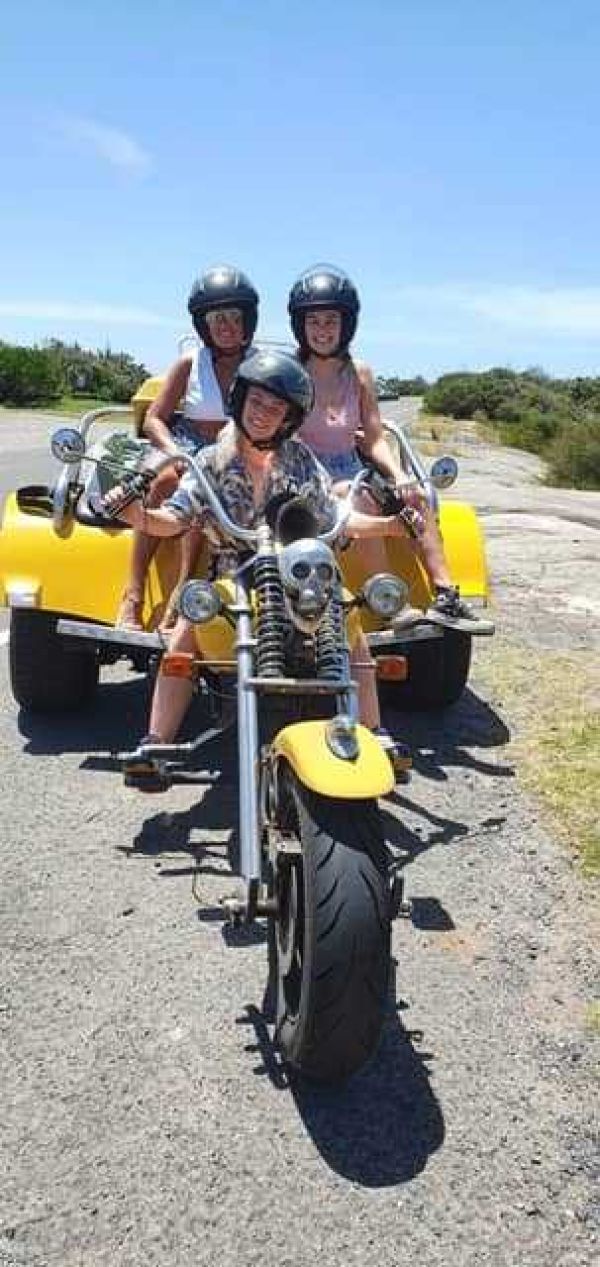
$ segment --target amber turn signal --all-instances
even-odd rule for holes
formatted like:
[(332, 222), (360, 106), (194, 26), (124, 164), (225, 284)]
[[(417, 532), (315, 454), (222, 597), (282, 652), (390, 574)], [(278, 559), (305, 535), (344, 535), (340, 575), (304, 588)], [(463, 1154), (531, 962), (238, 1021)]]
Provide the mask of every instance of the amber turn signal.
[(406, 656), (390, 656), (378, 656), (376, 660), (376, 668), (377, 678), (384, 681), (405, 681), (408, 676), (408, 664)]
[(188, 679), (193, 679), (197, 673), (198, 667), (198, 661), (192, 653), (174, 653), (164, 653), (161, 662), (160, 671), (164, 676)]

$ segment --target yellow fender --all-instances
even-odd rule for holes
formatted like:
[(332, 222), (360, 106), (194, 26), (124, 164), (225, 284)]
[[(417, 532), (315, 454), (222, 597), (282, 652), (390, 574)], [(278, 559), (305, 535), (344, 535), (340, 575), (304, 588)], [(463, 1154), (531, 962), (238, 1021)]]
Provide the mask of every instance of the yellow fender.
[(460, 586), (462, 596), (468, 598), (479, 598), (486, 601), (489, 599), (489, 586), (483, 536), (479, 520), (473, 507), (468, 503), (448, 501), (440, 505), (440, 528), (451, 575), (454, 583)]
[(325, 739), (326, 721), (306, 721), (289, 725), (279, 733), (273, 743), (273, 750), (276, 756), (287, 761), (301, 783), (312, 791), (324, 796), (349, 800), (377, 798), (394, 791), (395, 777), (391, 763), (375, 736), (365, 726), (357, 725), (357, 735), (359, 743), (359, 755), (354, 761), (347, 761), (335, 756), (328, 746)]

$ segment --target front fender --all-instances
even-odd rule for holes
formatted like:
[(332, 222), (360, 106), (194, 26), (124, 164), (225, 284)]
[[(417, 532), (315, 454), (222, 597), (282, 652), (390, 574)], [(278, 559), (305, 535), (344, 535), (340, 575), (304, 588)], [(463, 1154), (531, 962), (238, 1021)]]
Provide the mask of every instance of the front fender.
[(273, 743), (273, 751), (276, 756), (287, 761), (301, 783), (314, 792), (327, 797), (346, 799), (370, 799), (389, 794), (395, 787), (395, 777), (391, 763), (375, 736), (365, 726), (357, 725), (359, 755), (355, 760), (347, 761), (335, 756), (328, 746), (325, 737), (326, 721), (307, 721), (289, 725), (279, 732)]

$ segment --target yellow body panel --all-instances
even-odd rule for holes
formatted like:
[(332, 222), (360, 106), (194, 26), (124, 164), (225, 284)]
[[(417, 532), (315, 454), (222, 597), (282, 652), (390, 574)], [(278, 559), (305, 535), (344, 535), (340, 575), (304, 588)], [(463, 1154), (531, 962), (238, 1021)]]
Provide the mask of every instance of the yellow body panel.
[(164, 384), (164, 377), (151, 377), (144, 381), (137, 390), (131, 399), (131, 405), (133, 410), (137, 431), (140, 433), (147, 410), (149, 406), (158, 396)]
[(376, 798), (390, 793), (395, 785), (395, 778), (391, 763), (375, 736), (363, 726), (356, 726), (359, 743), (359, 757), (354, 761), (345, 761), (333, 754), (325, 741), (325, 721), (305, 721), (286, 726), (275, 738), (273, 748), (275, 755), (287, 761), (302, 784), (320, 795), (344, 799)]
[[(37, 595), (36, 606), (43, 610), (57, 611), (106, 623), (113, 622), (128, 573), (132, 534), (129, 530), (103, 529), (82, 525), (71, 518), (58, 533), (50, 515), (40, 507), (32, 513), (20, 510), (15, 493), (7, 497), (0, 533), (0, 605), (10, 606), (11, 595), (23, 591)], [(150, 626), (154, 623), (162, 611), (176, 577), (177, 557), (168, 542), (161, 545), (149, 572), (146, 594), (145, 618)]]

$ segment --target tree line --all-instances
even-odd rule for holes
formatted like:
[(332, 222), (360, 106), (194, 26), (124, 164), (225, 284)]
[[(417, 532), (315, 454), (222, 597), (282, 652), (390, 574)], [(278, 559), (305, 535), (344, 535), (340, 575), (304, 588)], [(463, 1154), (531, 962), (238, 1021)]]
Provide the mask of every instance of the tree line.
[(519, 373), (501, 366), (480, 373), (460, 372), (445, 374), (431, 384), (420, 378), (408, 380), (378, 378), (377, 383), (380, 399), (403, 395), (422, 396), (427, 413), (445, 415), (458, 420), (472, 419), (490, 424), (502, 443), (537, 453), (545, 459), (550, 482), (582, 488), (600, 489), (600, 377), (581, 377), (554, 379), (536, 367)]
[[(423, 396), (426, 412), (458, 419), (473, 419), (491, 425), (501, 442), (538, 453), (546, 460), (550, 480), (580, 488), (600, 489), (600, 376), (554, 379), (536, 367), (520, 372), (497, 366), (481, 373), (459, 372), (444, 374), (431, 384), (421, 376), (406, 378), (379, 376), (376, 381), (379, 399), (396, 399), (402, 396)], [(123, 351), (83, 349), (78, 343), (68, 344), (54, 338), (42, 346), (25, 347), (0, 342), (0, 403), (19, 406), (51, 404), (66, 395), (96, 398), (106, 402), (127, 403), (149, 373), (145, 366)]]
[(125, 352), (113, 352), (110, 348), (94, 350), (83, 349), (78, 343), (67, 344), (54, 338), (41, 347), (21, 346), (0, 342), (0, 403), (19, 406), (52, 404), (65, 395), (90, 397), (109, 402), (126, 403), (148, 375), (147, 368)]

